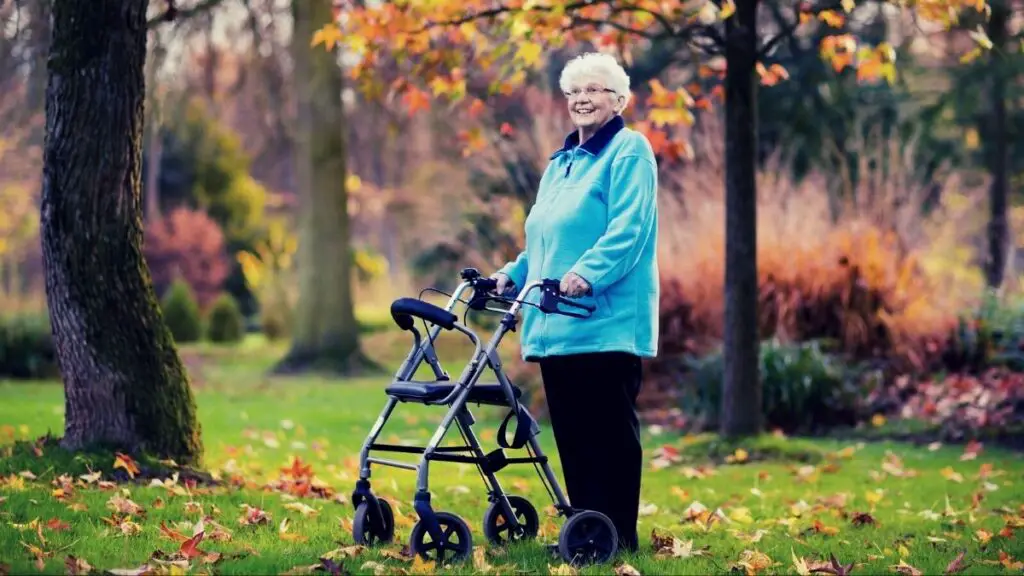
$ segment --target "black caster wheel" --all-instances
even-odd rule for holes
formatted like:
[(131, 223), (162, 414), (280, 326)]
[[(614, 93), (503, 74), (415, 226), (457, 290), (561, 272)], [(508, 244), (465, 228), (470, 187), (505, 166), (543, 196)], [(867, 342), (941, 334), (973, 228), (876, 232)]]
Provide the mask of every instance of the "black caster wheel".
[(417, 521), (411, 530), (410, 539), (411, 551), (426, 560), (436, 562), (437, 566), (462, 560), (471, 556), (473, 548), (471, 531), (468, 525), (457, 515), (446, 512), (437, 512), (435, 516), (441, 528), (442, 536), (441, 541), (434, 541), (422, 520)]
[(536, 536), (539, 530), (539, 517), (535, 508), (526, 498), (510, 495), (507, 498), (511, 507), (520, 526), (514, 531), (510, 522), (498, 502), (491, 503), (484, 516), (483, 523), (483, 530), (486, 538), (493, 546), (501, 546), (513, 541), (532, 539)]
[(371, 513), (369, 501), (363, 501), (357, 506), (353, 524), (353, 536), (355, 543), (371, 547), (378, 544), (387, 544), (393, 540), (395, 532), (395, 523), (392, 509), (386, 500), (378, 498), (383, 518), (375, 519)]
[(572, 515), (564, 524), (559, 534), (558, 547), (559, 552), (565, 562), (570, 564), (579, 565), (593, 563), (606, 563), (614, 557), (618, 548), (618, 536), (614, 525), (608, 517), (602, 513), (590, 510), (581, 510)]

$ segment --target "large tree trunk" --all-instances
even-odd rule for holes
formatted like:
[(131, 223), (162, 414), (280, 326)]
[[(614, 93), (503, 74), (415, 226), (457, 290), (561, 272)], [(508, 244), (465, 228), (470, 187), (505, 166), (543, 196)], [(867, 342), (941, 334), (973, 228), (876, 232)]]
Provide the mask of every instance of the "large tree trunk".
[(142, 249), (141, 200), (141, 142), (143, 123), (147, 0), (56, 0), (49, 60), (41, 217), (41, 232), (48, 304), (58, 361), (64, 379), (66, 398), (65, 448), (77, 449), (96, 444), (146, 452), (186, 463), (198, 463), (202, 449), (195, 404), (185, 369), (160, 314)]
[(146, 67), (147, 101), (146, 128), (144, 132), (147, 144), (144, 148), (147, 155), (145, 181), (145, 204), (144, 215), (147, 223), (155, 223), (160, 217), (160, 190), (159, 186), (162, 157), (162, 122), (163, 112), (161, 108), (162, 100), (157, 89), (157, 72), (163, 63), (163, 50), (159, 44), (159, 34), (155, 31), (151, 31), (152, 38), (157, 44), (151, 52), (149, 61)]
[(294, 24), (292, 49), (298, 109), (296, 132), (296, 168), (301, 214), (297, 263), (299, 267), (299, 293), (291, 350), (276, 368), (279, 373), (306, 370), (325, 370), (347, 374), (355, 373), (368, 364), (359, 347), (359, 333), (355, 318), (351, 281), (350, 228), (347, 210), (345, 128), (341, 97), (342, 87), (342, 72), (336, 60), (336, 53), (322, 46), (310, 47), (313, 32), (333, 20), (331, 0), (292, 0)]
[(736, 13), (725, 21), (727, 70), (725, 79), (726, 149), (726, 250), (724, 332), (724, 377), (720, 427), (723, 435), (732, 437), (758, 434), (761, 429), (762, 396), (758, 370), (758, 331), (757, 314), (758, 292), (756, 246), (756, 155), (757, 145), (756, 90), (757, 86), (755, 68), (757, 45), (756, 14), (758, 0), (738, 0)]
[(990, 114), (982, 116), (989, 121), (988, 131), (983, 128), (980, 133), (989, 135), (985, 138), (988, 169), (992, 179), (990, 190), (990, 218), (988, 226), (989, 255), (986, 268), (987, 285), (997, 290), (1002, 284), (1007, 263), (1007, 255), (1010, 242), (1010, 234), (1007, 211), (1010, 177), (1010, 144), (1008, 137), (1006, 106), (1007, 78), (1010, 74), (1007, 47), (1010, 12), (1007, 2), (991, 1), (992, 14), (988, 26), (988, 34), (993, 44), (992, 50), (989, 54), (989, 88)]

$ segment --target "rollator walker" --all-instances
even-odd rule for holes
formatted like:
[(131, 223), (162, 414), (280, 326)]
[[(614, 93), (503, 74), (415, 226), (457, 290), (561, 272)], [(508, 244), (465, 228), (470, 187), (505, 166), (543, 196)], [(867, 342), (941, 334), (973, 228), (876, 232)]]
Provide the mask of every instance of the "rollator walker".
[[(495, 294), (497, 280), (482, 277), (475, 268), (461, 270), (461, 283), (452, 295), (439, 290), (427, 288), (450, 297), (445, 309), (417, 298), (399, 298), (392, 303), (391, 316), (400, 328), (411, 332), (415, 343), (386, 390), (388, 399), (361, 449), (359, 478), (351, 498), (355, 509), (353, 532), (355, 543), (371, 546), (393, 541), (396, 527), (391, 506), (371, 491), (371, 463), (418, 472), (413, 506), (418, 518), (410, 533), (411, 552), (440, 565), (461, 560), (473, 554), (472, 533), (467, 523), (454, 513), (433, 510), (428, 482), (431, 461), (475, 464), (488, 490), (489, 505), (483, 517), (482, 528), (487, 541), (496, 546), (535, 538), (539, 529), (538, 510), (524, 497), (505, 493), (496, 475), (500, 470), (511, 464), (533, 464), (559, 515), (566, 518), (558, 537), (557, 550), (567, 563), (608, 562), (618, 550), (618, 537), (612, 521), (601, 512), (573, 508), (564, 494), (536, 438), (541, 429), (525, 405), (519, 403), (522, 392), (505, 376), (497, 350), (506, 332), (515, 330), (522, 305), (536, 306), (544, 313), (586, 318), (595, 309), (561, 296), (558, 280), (545, 279), (526, 284), (514, 299)], [(399, 402), (449, 406), (445, 416), (425, 447), (382, 444), (376, 440)], [(438, 360), (433, 344), (441, 329), (459, 331), (474, 343), (474, 354), (456, 381), (452, 382)], [(498, 449), (485, 453), (472, 429), (475, 421), (469, 409), (470, 404), (507, 407), (510, 411), (497, 430)], [(464, 322), (469, 309), (503, 313), (502, 319), (486, 346)], [(371, 451), (421, 454), (416, 464), (370, 456)], [(465, 446), (439, 446), (453, 422), (460, 433)], [(413, 381), (413, 377), (424, 359), (432, 367), (435, 381)], [(496, 376), (497, 383), (480, 383), (481, 377), (488, 366)], [(461, 324), (453, 310), (457, 301), (467, 305)], [(525, 299), (535, 288), (541, 290), (540, 305)], [(507, 457), (506, 450), (526, 449), (528, 457)], [(428, 336), (424, 341), (416, 327), (416, 319), (420, 319)], [(507, 438), (507, 427), (514, 418), (516, 426), (511, 442)], [(587, 310), (585, 314), (559, 309), (560, 304)], [(490, 300), (512, 305), (506, 309), (488, 307)], [(474, 294), (468, 302), (460, 298), (468, 288)]]

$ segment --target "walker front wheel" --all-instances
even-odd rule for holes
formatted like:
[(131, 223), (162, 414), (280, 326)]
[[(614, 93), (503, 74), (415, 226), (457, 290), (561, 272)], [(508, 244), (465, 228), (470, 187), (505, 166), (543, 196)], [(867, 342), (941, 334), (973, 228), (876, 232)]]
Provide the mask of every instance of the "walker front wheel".
[(410, 538), (410, 545), (412, 552), (421, 556), (424, 560), (436, 562), (438, 567), (446, 563), (459, 561), (469, 557), (472, 553), (472, 537), (470, 527), (457, 515), (446, 512), (437, 512), (435, 516), (441, 531), (441, 539), (435, 542), (422, 519), (416, 522), (411, 531)]
[(608, 517), (602, 513), (590, 510), (581, 510), (567, 519), (559, 534), (558, 550), (565, 562), (576, 565), (607, 562), (614, 557), (618, 549), (618, 536), (614, 525)]
[(361, 502), (357, 508), (353, 522), (353, 538), (356, 543), (371, 547), (377, 544), (386, 544), (391, 542), (394, 536), (395, 528), (394, 516), (389, 503), (382, 498), (377, 498), (383, 518), (376, 518), (370, 507), (372, 503), (368, 500)]

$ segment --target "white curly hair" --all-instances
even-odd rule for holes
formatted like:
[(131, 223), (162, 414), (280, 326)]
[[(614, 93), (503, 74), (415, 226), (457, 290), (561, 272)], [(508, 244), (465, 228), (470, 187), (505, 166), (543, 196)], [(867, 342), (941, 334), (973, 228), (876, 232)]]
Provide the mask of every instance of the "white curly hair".
[(583, 53), (569, 61), (562, 70), (558, 84), (564, 93), (575, 87), (582, 87), (581, 83), (586, 80), (595, 80), (604, 84), (607, 88), (614, 90), (615, 94), (624, 98), (622, 109), (627, 107), (631, 99), (630, 84), (630, 78), (624, 69), (612, 55), (598, 52)]

